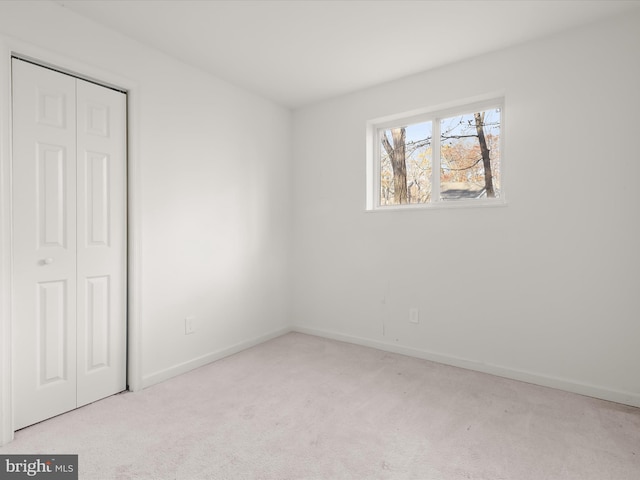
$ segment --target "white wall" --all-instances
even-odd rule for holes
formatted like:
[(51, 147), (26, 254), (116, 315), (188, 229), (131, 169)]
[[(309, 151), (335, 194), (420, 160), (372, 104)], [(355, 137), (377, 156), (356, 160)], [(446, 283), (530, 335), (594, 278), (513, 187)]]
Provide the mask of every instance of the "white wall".
[[(640, 294), (640, 233), (638, 210), (640, 203), (640, 159), (638, 137), (640, 110), (640, 17), (636, 14), (477, 58), (300, 109), (294, 116), (294, 196), (293, 323), (299, 330), (381, 347), (640, 406)], [(506, 96), (504, 165), (508, 207), (365, 213), (365, 122), (370, 119), (493, 93), (502, 92)], [(408, 308), (420, 308), (421, 324), (408, 324)]]
[[(285, 331), (288, 325), (288, 257), (290, 237), (290, 178), (291, 113), (286, 109), (179, 62), (49, 2), (0, 2), (0, 42), (37, 53), (45, 60), (73, 70), (104, 71), (107, 77), (120, 76), (132, 85), (134, 115), (131, 140), (138, 169), (133, 195), (139, 209), (133, 215), (140, 241), (141, 297), (136, 299), (140, 310), (141, 376), (145, 386), (257, 341)], [(184, 317), (196, 316), (196, 334), (184, 336)], [(3, 120), (8, 118), (8, 94), (0, 104)], [(0, 86), (8, 86), (8, 70), (2, 80)]]

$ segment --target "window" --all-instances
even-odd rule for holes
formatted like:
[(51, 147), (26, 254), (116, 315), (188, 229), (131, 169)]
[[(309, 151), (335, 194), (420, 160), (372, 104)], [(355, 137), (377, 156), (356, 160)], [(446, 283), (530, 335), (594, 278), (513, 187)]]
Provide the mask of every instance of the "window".
[(369, 123), (367, 210), (378, 210), (396, 208), (504, 204), (501, 163), (501, 152), (503, 117), (503, 104), (500, 99), (450, 110), (398, 117)]

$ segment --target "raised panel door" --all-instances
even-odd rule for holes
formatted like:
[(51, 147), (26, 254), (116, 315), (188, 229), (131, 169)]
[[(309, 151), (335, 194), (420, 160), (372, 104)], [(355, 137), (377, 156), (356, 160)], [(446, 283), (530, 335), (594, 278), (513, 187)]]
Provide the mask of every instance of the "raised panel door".
[(13, 61), (13, 224), (14, 246), (13, 269), (14, 312), (13, 337), (14, 392), (14, 428), (20, 428), (76, 407), (76, 209), (75, 82), (73, 78), (21, 61)]
[(119, 392), (126, 388), (126, 96), (122, 93), (23, 61), (13, 59), (13, 176), (14, 304), (13, 345), (14, 391), (14, 428), (20, 428)]
[(126, 141), (125, 136), (126, 98), (124, 94), (77, 79), (77, 141), (78, 163), (77, 217), (78, 291), (77, 305), (78, 359), (78, 407), (126, 389), (126, 202)]

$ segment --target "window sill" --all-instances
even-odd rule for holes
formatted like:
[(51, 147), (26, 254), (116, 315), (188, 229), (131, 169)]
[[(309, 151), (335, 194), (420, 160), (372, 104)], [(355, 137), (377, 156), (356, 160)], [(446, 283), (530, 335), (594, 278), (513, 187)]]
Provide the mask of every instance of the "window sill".
[(411, 204), (388, 206), (367, 207), (365, 211), (368, 213), (389, 212), (408, 211), (417, 211), (440, 210), (470, 208), (484, 208), (505, 207), (508, 205), (505, 199), (496, 199), (498, 200), (480, 201), (456, 201), (440, 202), (428, 204)]

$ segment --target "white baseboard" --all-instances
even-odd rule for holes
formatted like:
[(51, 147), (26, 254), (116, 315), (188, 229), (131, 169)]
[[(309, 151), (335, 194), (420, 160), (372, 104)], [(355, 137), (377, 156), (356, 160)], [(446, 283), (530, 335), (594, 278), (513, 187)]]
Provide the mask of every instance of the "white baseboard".
[(345, 342), (409, 356), (489, 374), (533, 384), (565, 391), (640, 408), (640, 395), (630, 392), (616, 390), (557, 377), (548, 376), (502, 366), (483, 363), (468, 359), (365, 338), (347, 335), (336, 332), (299, 326), (285, 327), (231, 346), (151, 374), (143, 377), (143, 388), (153, 385), (231, 355), (290, 332), (296, 332)]
[(562, 378), (547, 376), (511, 368), (483, 363), (472, 360), (403, 346), (360, 337), (346, 335), (335, 332), (298, 326), (292, 326), (292, 331), (336, 340), (409, 356), (498, 376), (533, 384), (557, 389), (640, 408), (640, 395), (631, 392), (619, 391)]
[(142, 382), (142, 387), (145, 388), (200, 367), (215, 361), (242, 351), (254, 346), (293, 331), (289, 327), (285, 327), (266, 334), (244, 341), (218, 351), (212, 352), (180, 364), (150, 374), (143, 377)]

